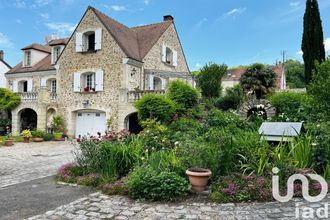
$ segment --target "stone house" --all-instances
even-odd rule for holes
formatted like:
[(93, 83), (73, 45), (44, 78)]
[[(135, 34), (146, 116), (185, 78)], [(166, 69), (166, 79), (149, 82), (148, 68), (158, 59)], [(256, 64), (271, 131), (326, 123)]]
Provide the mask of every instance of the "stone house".
[[(13, 122), (13, 131), (19, 132), (19, 125), (22, 129), (21, 111), (28, 108), (34, 110), (37, 116), (37, 128), (45, 129), (49, 126), (49, 122), (54, 114), (58, 114), (64, 117), (68, 135), (75, 137), (86, 135), (94, 135), (98, 132), (104, 133), (109, 125), (114, 130), (125, 128), (135, 133), (140, 129), (137, 120), (136, 110), (133, 106), (133, 102), (137, 100), (146, 93), (155, 93), (160, 94), (164, 93), (167, 84), (174, 79), (181, 79), (193, 85), (193, 81), (185, 57), (172, 16), (164, 16), (162, 22), (148, 25), (130, 28), (118, 22), (92, 7), (88, 7), (70, 38), (63, 44), (55, 65), (53, 58), (54, 48), (52, 41), (45, 45), (31, 45), (23, 49), (24, 53), (28, 50), (42, 52), (40, 63), (48, 56), (47, 64), (51, 64), (48, 68), (38, 72), (39, 75), (35, 75), (38, 68), (31, 67), (34, 72), (19, 73), (21, 68), (25, 68), (24, 61), (7, 74), (7, 78), (11, 81), (13, 91), (20, 93), (23, 98), (22, 104), (12, 112)], [(24, 96), (33, 94), (35, 102), (24, 101)], [(52, 91), (51, 78), (56, 80), (56, 92)], [(30, 77), (26, 79), (27, 84), (22, 87), (23, 76)], [(56, 41), (65, 42), (62, 38)], [(35, 62), (37, 66), (44, 66)], [(111, 125), (106, 121), (112, 121)]]
[[(245, 67), (239, 67), (241, 68), (237, 68), (228, 70), (227, 74), (222, 78), (222, 87), (224, 91), (226, 88), (230, 88), (240, 83), (240, 81), (241, 75), (245, 73), (246, 69)], [(286, 90), (286, 78), (284, 66), (281, 63), (276, 65), (272, 68), (273, 70), (276, 74), (276, 89), (277, 91), (281, 91)]]
[(21, 99), (20, 105), (11, 111), (12, 119), (12, 133), (15, 135), (19, 134), (22, 130), (27, 128), (34, 129), (45, 129), (50, 126), (52, 118), (55, 114), (58, 107), (57, 100), (57, 96), (58, 78), (56, 66), (55, 64), (60, 54), (63, 50), (68, 40), (69, 39), (55, 39), (49, 38), (47, 44), (43, 45), (35, 43), (22, 48), (23, 56), (23, 60), (13, 68), (6, 73), (7, 83), (7, 88), (20, 95)]

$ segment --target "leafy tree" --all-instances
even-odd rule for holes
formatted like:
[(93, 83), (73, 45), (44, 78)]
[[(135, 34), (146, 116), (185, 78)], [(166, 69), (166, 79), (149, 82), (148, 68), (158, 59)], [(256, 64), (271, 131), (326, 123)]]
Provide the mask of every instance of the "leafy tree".
[(314, 76), (313, 74), (313, 79), (308, 87), (308, 89), (310, 93), (314, 98), (317, 104), (317, 108), (315, 109), (323, 111), (324, 115), (324, 116), (328, 116), (329, 119), (330, 115), (329, 111), (330, 107), (330, 60), (328, 60), (323, 63), (316, 66), (316, 70)]
[(305, 80), (304, 65), (300, 62), (296, 60), (287, 60), (285, 64), (286, 79), (287, 85), (291, 88), (305, 88), (306, 86)]
[(234, 109), (234, 110), (238, 109), (243, 101), (244, 97), (244, 93), (240, 85), (237, 85), (231, 88), (227, 88), (226, 91), (225, 95), (216, 100), (215, 106), (220, 109), (223, 110)]
[(4, 110), (9, 111), (13, 109), (19, 105), (20, 103), (20, 97), (16, 94), (7, 89), (3, 88), (0, 88), (0, 110)]
[(184, 114), (186, 110), (194, 107), (197, 105), (199, 96), (199, 92), (197, 90), (186, 83), (179, 80), (175, 80), (170, 83), (168, 87), (168, 96), (171, 100), (175, 101), (177, 110), (181, 113)]
[(216, 98), (220, 96), (221, 92), (221, 81), (222, 77), (226, 74), (227, 70), (227, 66), (223, 64), (221, 65), (213, 63), (209, 63), (211, 64), (207, 64), (200, 70), (199, 79), (199, 87), (201, 88), (203, 97), (210, 98)]
[(175, 113), (176, 108), (175, 107), (175, 102), (163, 95), (148, 94), (144, 96), (134, 104), (138, 111), (138, 117), (140, 121), (144, 121), (148, 119), (155, 119), (162, 122), (168, 122), (172, 119), (171, 118)]
[(266, 67), (262, 64), (257, 63), (250, 66), (242, 76), (241, 75), (240, 83), (242, 87), (245, 92), (251, 92), (251, 90), (255, 96), (256, 94), (256, 98), (259, 99), (263, 97), (265, 95), (271, 93), (274, 89), (276, 85), (276, 74), (272, 69), (271, 67)]
[(322, 23), (321, 19), (317, 0), (306, 0), (306, 9), (304, 17), (304, 28), (302, 41), (302, 45), (303, 57), (305, 65), (305, 74), (306, 84), (309, 84), (312, 78), (312, 72), (315, 68), (315, 61), (322, 62), (325, 60), (325, 53), (323, 33), (322, 27)]

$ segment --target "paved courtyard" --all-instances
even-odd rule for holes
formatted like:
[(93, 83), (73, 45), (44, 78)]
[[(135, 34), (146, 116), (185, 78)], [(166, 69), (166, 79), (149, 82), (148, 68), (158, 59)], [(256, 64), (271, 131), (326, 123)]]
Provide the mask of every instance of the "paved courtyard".
[(49, 142), (33, 143), (33, 142), (28, 144), (24, 143), (15, 143), (15, 145), (11, 147), (0, 147), (0, 188), (24, 182), (49, 176), (54, 175), (59, 166), (73, 160), (73, 156), (72, 152), (74, 148), (70, 142)]
[[(314, 213), (314, 218), (302, 218), (303, 208), (309, 207), (315, 210), (330, 202), (329, 196), (320, 203), (307, 203), (299, 199), (288, 203), (271, 202), (271, 203), (236, 204), (230, 203), (226, 204), (206, 203), (194, 203), (188, 202), (175, 204), (153, 203), (143, 203), (131, 200), (125, 197), (117, 196), (107, 196), (100, 193), (93, 193), (87, 197), (79, 199), (71, 203), (37, 216), (30, 218), (30, 220), (59, 219), (77, 219), (81, 220), (86, 219), (142, 219), (146, 220), (167, 219), (206, 219), (229, 220), (251, 219), (252, 220), (278, 219), (282, 220), (293, 219), (318, 219)], [(296, 204), (299, 204), (299, 210), (298, 214), (299, 218), (296, 218)]]

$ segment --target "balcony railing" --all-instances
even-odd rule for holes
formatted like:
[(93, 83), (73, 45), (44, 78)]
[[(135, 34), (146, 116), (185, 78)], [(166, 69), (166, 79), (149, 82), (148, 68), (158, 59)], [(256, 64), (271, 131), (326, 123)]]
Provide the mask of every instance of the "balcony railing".
[(160, 95), (165, 94), (165, 90), (149, 90), (141, 91), (143, 90), (138, 90), (136, 91), (129, 91), (127, 94), (127, 99), (129, 102), (133, 102), (137, 101), (143, 97), (144, 95), (149, 94), (153, 94)]
[(38, 93), (36, 92), (22, 92), (21, 93), (17, 93), (20, 97), (22, 102), (23, 101), (37, 101), (38, 99)]

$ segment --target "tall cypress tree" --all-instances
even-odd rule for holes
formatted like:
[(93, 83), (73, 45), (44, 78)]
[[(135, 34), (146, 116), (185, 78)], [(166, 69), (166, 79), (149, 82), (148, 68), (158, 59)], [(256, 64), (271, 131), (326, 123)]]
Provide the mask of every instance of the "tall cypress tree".
[(312, 78), (312, 72), (315, 68), (315, 61), (322, 62), (325, 60), (325, 53), (323, 33), (322, 27), (322, 23), (321, 19), (317, 0), (307, 0), (306, 5), (306, 9), (304, 17), (304, 29), (303, 34), (302, 45), (303, 57), (305, 65), (305, 74), (306, 84), (308, 84)]

